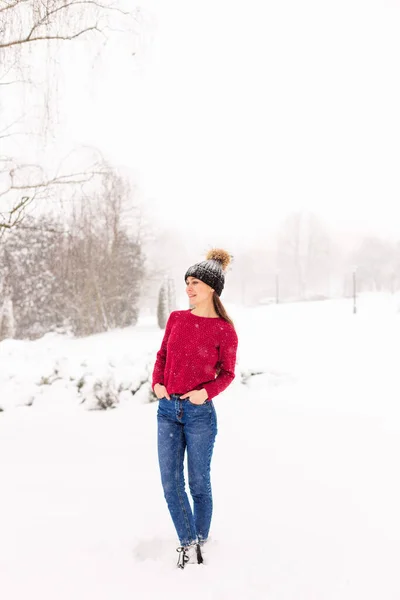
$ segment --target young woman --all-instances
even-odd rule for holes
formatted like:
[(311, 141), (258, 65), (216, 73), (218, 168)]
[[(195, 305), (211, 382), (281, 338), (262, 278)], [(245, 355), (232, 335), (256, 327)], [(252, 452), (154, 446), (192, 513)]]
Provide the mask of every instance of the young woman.
[[(178, 566), (183, 569), (187, 562), (203, 563), (201, 548), (208, 538), (213, 508), (210, 475), (211, 460), (217, 428), (217, 416), (212, 400), (232, 382), (235, 376), (235, 368), (238, 339), (233, 325), (220, 300), (225, 281), (225, 271), (230, 262), (230, 256), (225, 250), (215, 249), (207, 253), (206, 260), (190, 267), (185, 274), (186, 290), (191, 308), (187, 310), (173, 311), (169, 317), (161, 347), (157, 354), (152, 380), (152, 387), (159, 401), (157, 417), (158, 423), (158, 452), (161, 477), (165, 497), (180, 543), (178, 550)], [(185, 489), (183, 459), (187, 450), (189, 487), (193, 502), (193, 512)]]

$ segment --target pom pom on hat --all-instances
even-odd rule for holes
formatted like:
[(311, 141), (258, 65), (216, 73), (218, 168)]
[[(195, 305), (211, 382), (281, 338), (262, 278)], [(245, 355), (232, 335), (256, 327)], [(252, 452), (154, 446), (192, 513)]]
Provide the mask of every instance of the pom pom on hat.
[(215, 260), (221, 263), (222, 270), (225, 271), (231, 261), (231, 257), (228, 252), (223, 249), (215, 248), (216, 249), (212, 249), (207, 253), (206, 260)]

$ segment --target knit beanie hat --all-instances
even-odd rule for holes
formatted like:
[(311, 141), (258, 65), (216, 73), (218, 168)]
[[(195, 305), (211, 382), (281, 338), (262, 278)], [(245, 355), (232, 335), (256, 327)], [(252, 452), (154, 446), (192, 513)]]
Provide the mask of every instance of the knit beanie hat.
[(218, 296), (220, 296), (223, 290), (225, 281), (225, 276), (224, 272), (231, 261), (231, 258), (227, 251), (220, 249), (211, 249), (206, 256), (206, 260), (189, 267), (184, 278), (186, 282), (188, 276), (193, 277), (202, 281), (214, 289)]

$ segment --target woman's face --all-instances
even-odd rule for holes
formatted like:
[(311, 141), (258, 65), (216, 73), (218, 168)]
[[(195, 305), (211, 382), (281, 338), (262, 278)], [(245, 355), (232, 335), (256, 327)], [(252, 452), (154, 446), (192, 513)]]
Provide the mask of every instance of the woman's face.
[(211, 300), (212, 296), (214, 290), (208, 285), (200, 280), (193, 277), (188, 277), (186, 283), (186, 292), (189, 298), (190, 305), (196, 305), (207, 300)]

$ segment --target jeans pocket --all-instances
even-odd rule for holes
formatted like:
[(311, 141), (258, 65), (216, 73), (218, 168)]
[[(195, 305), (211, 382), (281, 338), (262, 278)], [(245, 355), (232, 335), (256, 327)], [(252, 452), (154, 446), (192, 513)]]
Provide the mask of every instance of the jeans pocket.
[(191, 404), (193, 406), (199, 406), (197, 407), (205, 406), (210, 403), (206, 400), (201, 404), (197, 404), (193, 403), (190, 401), (190, 396), (188, 399), (189, 404)]

